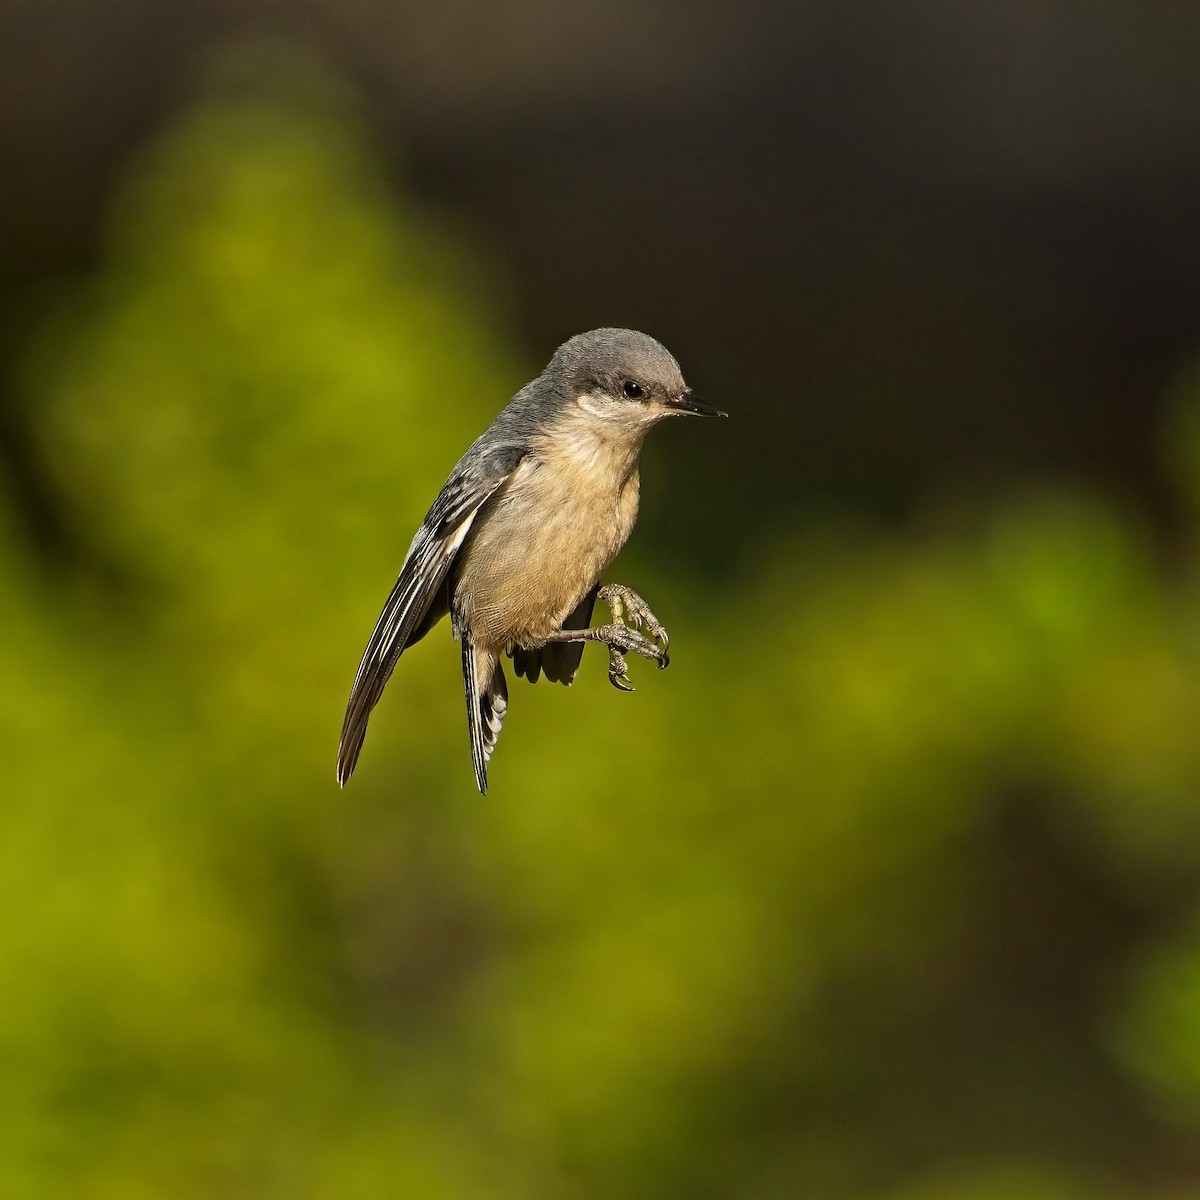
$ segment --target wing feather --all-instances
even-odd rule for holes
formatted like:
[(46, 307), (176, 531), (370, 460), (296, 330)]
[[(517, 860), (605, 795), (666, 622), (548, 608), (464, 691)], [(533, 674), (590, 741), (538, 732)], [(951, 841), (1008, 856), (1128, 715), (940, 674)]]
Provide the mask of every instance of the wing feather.
[(377, 704), (403, 650), (410, 644), (441, 588), (481, 506), (505, 483), (527, 451), (522, 446), (504, 445), (480, 453), (477, 443), (457, 466), (434, 503), (413, 540), (397, 580), (385, 604), (359, 664), (346, 709), (337, 758), (337, 779), (342, 786), (349, 780), (358, 761), (371, 712)]

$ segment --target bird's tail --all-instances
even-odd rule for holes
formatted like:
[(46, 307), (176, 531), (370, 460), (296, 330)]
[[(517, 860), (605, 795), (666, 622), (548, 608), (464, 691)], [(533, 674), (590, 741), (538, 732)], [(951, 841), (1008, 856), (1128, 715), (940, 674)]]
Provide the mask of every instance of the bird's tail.
[(498, 657), (494, 652), (482, 650), (474, 642), (469, 632), (464, 630), (461, 637), (463, 670), (468, 713), (468, 720), (473, 768), (480, 792), (486, 794), (487, 786), (487, 765), (495, 746), (508, 705), (506, 680)]

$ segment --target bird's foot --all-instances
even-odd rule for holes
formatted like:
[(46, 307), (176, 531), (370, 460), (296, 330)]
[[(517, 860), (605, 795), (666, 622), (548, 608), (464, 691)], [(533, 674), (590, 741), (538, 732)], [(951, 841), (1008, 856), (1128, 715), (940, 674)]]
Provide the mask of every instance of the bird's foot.
[(614, 687), (624, 691), (635, 691), (629, 677), (625, 654), (633, 653), (656, 663), (661, 670), (669, 664), (668, 648), (669, 639), (665, 629), (642, 599), (630, 588), (620, 585), (607, 585), (598, 590), (598, 596), (610, 609), (613, 619), (611, 623), (593, 628), (558, 630), (546, 637), (545, 642), (602, 642), (609, 649), (609, 678)]
[(660, 653), (645, 656), (653, 657), (661, 670), (669, 665), (669, 637), (665, 628), (642, 598), (626, 585), (610, 584), (599, 588), (598, 596), (609, 608), (615, 624), (629, 626), (638, 631), (644, 629), (651, 639), (661, 647)]
[(666, 649), (637, 630), (616, 622), (591, 629), (592, 640), (603, 642), (609, 649), (609, 678), (611, 683), (621, 691), (635, 691), (629, 679), (625, 654), (632, 653), (656, 662), (660, 668), (667, 666), (668, 657)]

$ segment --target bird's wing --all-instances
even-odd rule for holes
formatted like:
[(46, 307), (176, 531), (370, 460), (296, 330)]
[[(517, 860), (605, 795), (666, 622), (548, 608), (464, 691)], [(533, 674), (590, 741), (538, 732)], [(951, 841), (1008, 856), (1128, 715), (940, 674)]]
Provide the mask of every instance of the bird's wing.
[(343, 786), (353, 773), (364, 740), (368, 720), (398, 660), (441, 587), (480, 507), (505, 483), (528, 450), (522, 445), (500, 445), (480, 452), (473, 447), (454, 470), (426, 516), (411, 545), (399, 575), (364, 652), (351, 691), (344, 720), (337, 759), (337, 779)]

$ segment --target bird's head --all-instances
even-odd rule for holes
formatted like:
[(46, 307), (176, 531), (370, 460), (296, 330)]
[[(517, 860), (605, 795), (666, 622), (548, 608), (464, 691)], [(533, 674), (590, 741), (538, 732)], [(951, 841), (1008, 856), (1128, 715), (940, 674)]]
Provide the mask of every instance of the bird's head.
[(658, 341), (637, 331), (605, 328), (575, 336), (558, 348), (547, 371), (570, 404), (615, 427), (643, 433), (649, 426), (671, 415), (726, 416), (719, 408), (691, 394), (674, 357)]

